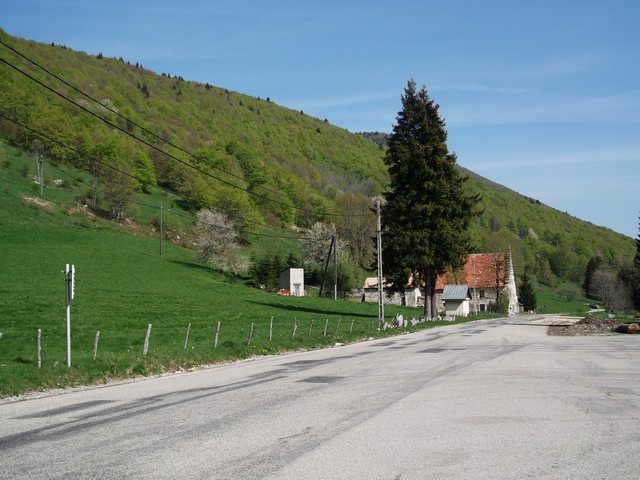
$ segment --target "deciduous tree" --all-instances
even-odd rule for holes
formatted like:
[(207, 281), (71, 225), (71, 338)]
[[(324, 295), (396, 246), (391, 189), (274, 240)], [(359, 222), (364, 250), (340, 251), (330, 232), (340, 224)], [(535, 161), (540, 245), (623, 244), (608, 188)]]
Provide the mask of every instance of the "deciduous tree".
[(201, 260), (207, 260), (214, 264), (222, 271), (231, 270), (236, 274), (248, 272), (250, 266), (248, 260), (241, 255), (237, 235), (232, 221), (224, 213), (214, 210), (209, 209), (198, 212), (194, 229), (195, 245), (198, 256)]
[[(328, 223), (316, 222), (310, 227), (301, 239), (301, 245), (305, 261), (313, 264), (324, 265), (331, 243), (332, 236), (336, 235), (336, 228), (334, 224)], [(342, 255), (346, 247), (345, 241), (338, 237), (337, 244), (337, 249), (338, 255)]]
[(609, 312), (616, 310), (624, 310), (630, 305), (630, 292), (628, 286), (621, 280), (617, 274), (610, 269), (600, 269), (594, 273), (592, 281), (592, 286), (597, 296), (603, 303), (605, 310)]
[(341, 215), (336, 222), (336, 227), (339, 237), (345, 240), (352, 257), (360, 267), (368, 267), (371, 263), (373, 259), (374, 247), (372, 240), (376, 233), (376, 219), (375, 215), (372, 211), (371, 201), (363, 195), (351, 193), (342, 193), (337, 196), (336, 201), (336, 210)]

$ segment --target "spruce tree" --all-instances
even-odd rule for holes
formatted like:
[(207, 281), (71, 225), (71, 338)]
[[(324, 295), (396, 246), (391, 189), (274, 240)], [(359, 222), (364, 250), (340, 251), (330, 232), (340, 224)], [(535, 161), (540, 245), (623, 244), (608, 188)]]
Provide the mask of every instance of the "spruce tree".
[(385, 162), (389, 169), (390, 179), (389, 189), (385, 194), (386, 204), (382, 210), (383, 234), (383, 268), (386, 278), (400, 289), (411, 279), (425, 288), (425, 318), (434, 318), (437, 314), (435, 302), (435, 284), (437, 275), (444, 274), (447, 269), (460, 267), (472, 249), (468, 229), (471, 219), (478, 213), (475, 207), (480, 198), (465, 192), (466, 178), (456, 165), (456, 155), (448, 151), (445, 123), (439, 116), (439, 106), (429, 97), (425, 85), (418, 91), (414, 80), (410, 79), (402, 97), (402, 109), (396, 117), (397, 122), (389, 139)]
[(537, 298), (535, 293), (531, 282), (526, 272), (522, 277), (521, 283), (518, 289), (518, 301), (522, 304), (525, 311), (535, 311), (537, 307)]

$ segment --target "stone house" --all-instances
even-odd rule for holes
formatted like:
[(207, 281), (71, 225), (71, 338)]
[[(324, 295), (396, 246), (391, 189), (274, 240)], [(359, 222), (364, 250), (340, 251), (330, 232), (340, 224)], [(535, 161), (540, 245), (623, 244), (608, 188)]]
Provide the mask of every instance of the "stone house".
[[(472, 314), (484, 312), (494, 309), (497, 303), (506, 295), (509, 300), (509, 314), (513, 315), (519, 311), (516, 290), (516, 285), (511, 256), (510, 252), (470, 254), (461, 270), (436, 277), (436, 305), (439, 312), (448, 315), (450, 311), (460, 311), (454, 315)], [(420, 288), (411, 281), (403, 291), (395, 291), (389, 283), (384, 286), (384, 298), (385, 304), (393, 304), (414, 307), (424, 307), (424, 299)], [(370, 277), (365, 280), (363, 287), (364, 292), (363, 301), (372, 302), (378, 302), (377, 277)], [(445, 289), (448, 285), (447, 292), (445, 296)]]
[(514, 314), (518, 312), (518, 306), (515, 279), (510, 251), (506, 252), (470, 254), (462, 269), (438, 277), (436, 281), (436, 304), (439, 311), (445, 311), (445, 304), (443, 300), (445, 285), (467, 285), (470, 291), (469, 308), (469, 313), (480, 313), (495, 309), (497, 302), (501, 302), (507, 295), (509, 303), (509, 314)]
[[(424, 299), (419, 287), (413, 285), (412, 283), (401, 291), (393, 289), (393, 285), (389, 283), (385, 283), (384, 288), (384, 303), (412, 307), (424, 306)], [(378, 301), (378, 277), (369, 277), (364, 280), (363, 289), (364, 293), (363, 297), (363, 301), (377, 303)]]

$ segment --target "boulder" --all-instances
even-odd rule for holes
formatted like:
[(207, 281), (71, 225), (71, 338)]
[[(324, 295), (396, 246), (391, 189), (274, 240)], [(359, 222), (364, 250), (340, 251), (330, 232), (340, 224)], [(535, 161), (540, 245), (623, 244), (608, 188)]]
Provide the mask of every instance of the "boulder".
[(626, 324), (621, 324), (617, 326), (616, 326), (613, 330), (618, 333), (629, 333), (628, 325)]

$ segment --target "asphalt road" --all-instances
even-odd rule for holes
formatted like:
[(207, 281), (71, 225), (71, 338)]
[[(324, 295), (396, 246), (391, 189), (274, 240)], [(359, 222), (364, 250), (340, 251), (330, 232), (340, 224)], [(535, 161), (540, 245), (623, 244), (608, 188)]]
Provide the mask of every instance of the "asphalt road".
[(508, 320), (483, 321), (324, 350), (255, 360), (193, 372), (97, 388), (0, 405), (0, 479), (496, 479), (640, 479), (640, 377), (637, 372), (640, 349), (639, 336), (548, 337), (544, 326), (525, 324), (531, 317)]

